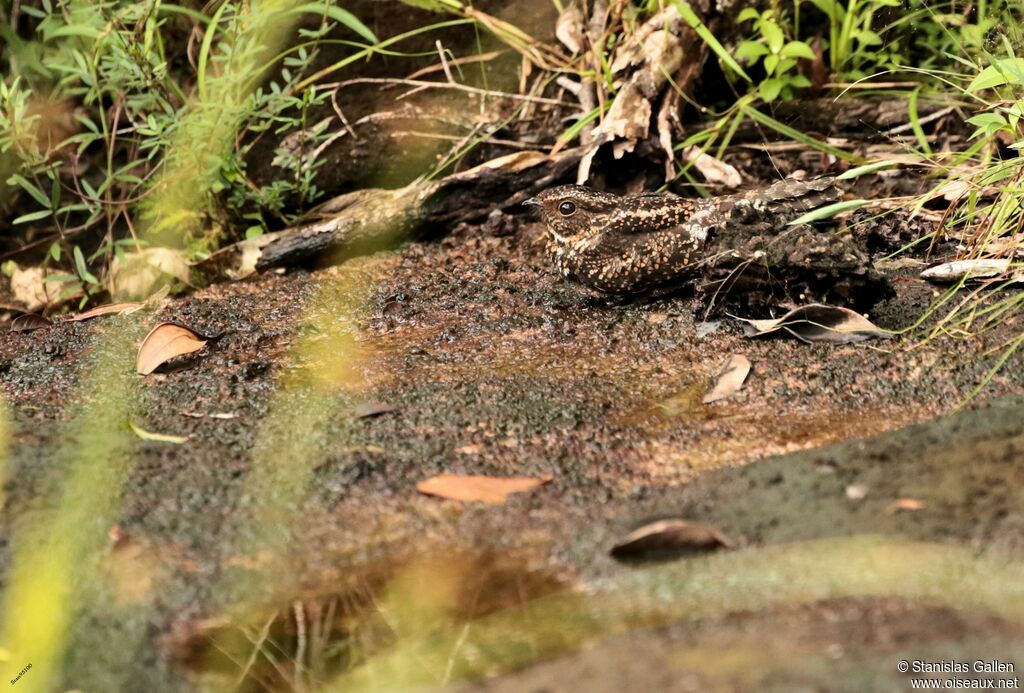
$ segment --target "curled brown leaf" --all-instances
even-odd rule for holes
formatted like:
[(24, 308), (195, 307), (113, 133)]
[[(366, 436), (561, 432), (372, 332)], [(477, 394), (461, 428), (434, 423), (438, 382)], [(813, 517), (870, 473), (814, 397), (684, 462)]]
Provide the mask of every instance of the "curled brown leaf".
[(142, 342), (138, 351), (136, 367), (138, 373), (144, 375), (150, 374), (160, 366), (173, 358), (195, 352), (202, 348), (208, 340), (192, 330), (176, 323), (164, 322), (155, 326)]
[(10, 332), (22, 332), (31, 331), (49, 326), (53, 324), (51, 320), (41, 315), (30, 313), (26, 313), (13, 319), (10, 324)]
[(612, 557), (622, 559), (633, 559), (674, 554), (698, 553), (731, 548), (732, 542), (716, 527), (677, 518), (668, 518), (654, 521), (637, 528), (614, 545), (609, 552)]
[(478, 501), (493, 504), (503, 504), (511, 494), (530, 490), (552, 481), (550, 476), (538, 478), (522, 477), (495, 477), (480, 475), (468, 475), (442, 474), (420, 482), (416, 486), (418, 491), (424, 494), (453, 500), (468, 501)]

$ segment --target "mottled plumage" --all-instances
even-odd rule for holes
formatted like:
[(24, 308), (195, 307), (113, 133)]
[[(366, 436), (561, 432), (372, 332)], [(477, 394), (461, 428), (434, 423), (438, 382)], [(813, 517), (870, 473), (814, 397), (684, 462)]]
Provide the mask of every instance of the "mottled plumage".
[(685, 199), (669, 193), (651, 193), (623, 196), (600, 192), (579, 185), (568, 185), (549, 189), (526, 203), (539, 205), (548, 233), (548, 247), (558, 273), (601, 293), (615, 295), (636, 295), (667, 284), (678, 283), (694, 275), (706, 258), (705, 248), (709, 240), (727, 224), (744, 224), (767, 219), (780, 228), (800, 214), (839, 199), (839, 193), (829, 178), (805, 182), (783, 181), (763, 190), (712, 199)]

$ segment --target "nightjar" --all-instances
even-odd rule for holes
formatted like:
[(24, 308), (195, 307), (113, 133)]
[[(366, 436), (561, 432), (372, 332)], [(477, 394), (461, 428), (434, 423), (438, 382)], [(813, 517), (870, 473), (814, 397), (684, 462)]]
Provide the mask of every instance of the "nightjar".
[(636, 295), (692, 278), (710, 258), (707, 248), (710, 239), (733, 224), (765, 224), (780, 229), (801, 214), (839, 199), (840, 194), (831, 177), (806, 181), (782, 181), (764, 189), (711, 199), (687, 199), (668, 193), (650, 193), (622, 196), (596, 191), (583, 186), (567, 185), (548, 189), (523, 204), (538, 205), (548, 233), (548, 248), (558, 273), (603, 294), (622, 296)]

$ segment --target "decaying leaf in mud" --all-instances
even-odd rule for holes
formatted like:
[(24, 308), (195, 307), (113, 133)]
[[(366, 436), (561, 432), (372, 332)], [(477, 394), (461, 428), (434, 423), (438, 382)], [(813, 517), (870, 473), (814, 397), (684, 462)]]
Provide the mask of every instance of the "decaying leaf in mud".
[(84, 312), (68, 316), (68, 320), (74, 322), (86, 321), (97, 317), (114, 314), (122, 314), (140, 308), (146, 304), (140, 302), (128, 302), (103, 305)]
[(22, 332), (31, 331), (53, 325), (51, 320), (41, 315), (30, 313), (26, 313), (13, 319), (10, 324), (10, 332)]
[(821, 304), (810, 304), (793, 309), (780, 318), (762, 320), (744, 319), (755, 330), (747, 336), (762, 336), (781, 331), (791, 335), (804, 342), (852, 343), (873, 338), (892, 339), (892, 334), (876, 326), (863, 316), (849, 309)]
[(702, 399), (703, 404), (709, 404), (728, 397), (736, 393), (743, 385), (751, 369), (751, 363), (745, 356), (737, 354), (731, 356), (717, 376), (714, 386)]
[(956, 261), (941, 264), (924, 270), (921, 274), (921, 278), (935, 282), (955, 282), (964, 279), (978, 279), (996, 277), (1004, 274), (1009, 270), (1011, 263), (1009, 258), (1003, 259), (972, 259)]
[(161, 442), (175, 444), (182, 444), (188, 440), (188, 436), (181, 436), (157, 433), (146, 430), (138, 426), (134, 422), (129, 422), (129, 427), (140, 439), (155, 442)]
[(732, 548), (732, 543), (717, 527), (676, 518), (669, 518), (654, 521), (637, 528), (614, 545), (609, 552), (611, 556), (618, 559), (641, 559), (647, 557), (652, 558), (699, 553)]
[(522, 477), (494, 477), (482, 475), (466, 475), (442, 474), (418, 483), (415, 489), (424, 494), (453, 500), (468, 501), (476, 501), (494, 504), (504, 503), (511, 494), (532, 490), (551, 481), (553, 477), (547, 476), (538, 478)]
[(138, 351), (136, 368), (138, 373), (144, 375), (150, 374), (160, 366), (173, 358), (195, 352), (202, 348), (208, 340), (190, 329), (175, 323), (166, 322), (156, 325), (142, 342)]

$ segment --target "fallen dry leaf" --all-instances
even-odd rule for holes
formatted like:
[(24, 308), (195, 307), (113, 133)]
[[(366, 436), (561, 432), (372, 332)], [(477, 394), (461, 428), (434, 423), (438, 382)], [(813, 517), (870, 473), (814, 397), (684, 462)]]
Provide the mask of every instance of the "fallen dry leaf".
[(954, 282), (963, 279), (980, 279), (1000, 276), (1009, 270), (1011, 263), (1010, 259), (972, 259), (956, 261), (941, 264), (927, 269), (921, 272), (921, 278), (935, 282)]
[(615, 558), (628, 559), (674, 554), (698, 553), (733, 547), (731, 541), (716, 527), (676, 518), (655, 520), (640, 527), (630, 533), (611, 548), (610, 555)]
[(734, 394), (741, 389), (751, 369), (751, 362), (743, 355), (735, 354), (730, 357), (719, 373), (711, 390), (703, 397), (702, 402), (708, 404), (724, 399)]
[(35, 311), (59, 302), (62, 293), (72, 285), (65, 282), (51, 281), (46, 280), (48, 273), (41, 267), (32, 267), (25, 269), (16, 268), (10, 278), (10, 287), (15, 300), (24, 305), (27, 312)]
[(26, 313), (15, 318), (10, 322), (10, 332), (27, 332), (53, 325), (52, 321), (45, 317), (34, 313)]
[(780, 318), (763, 320), (745, 319), (755, 330), (750, 336), (763, 336), (782, 330), (804, 342), (850, 343), (875, 338), (892, 339), (892, 334), (877, 327), (863, 316), (849, 309), (821, 304), (810, 304), (793, 309)]
[(190, 281), (190, 269), (181, 252), (170, 248), (152, 247), (137, 252), (127, 253), (123, 257), (115, 257), (110, 269), (110, 293), (118, 298), (139, 299), (147, 297), (160, 288), (172, 278), (188, 285)]
[(146, 304), (140, 302), (128, 302), (103, 305), (84, 312), (68, 316), (67, 320), (75, 322), (84, 321), (105, 315), (116, 314), (120, 314), (140, 308)]
[(894, 501), (887, 506), (886, 512), (892, 514), (899, 512), (920, 510), (925, 507), (925, 503), (920, 500), (912, 498), (901, 498)]
[(682, 155), (685, 160), (692, 163), (703, 176), (708, 183), (719, 184), (729, 188), (736, 188), (742, 184), (742, 177), (735, 167), (705, 153), (696, 146), (691, 146), (683, 151)]
[(150, 374), (164, 363), (176, 357), (195, 352), (202, 348), (208, 340), (186, 327), (174, 323), (167, 322), (156, 325), (142, 342), (138, 351), (136, 368), (138, 373), (144, 375)]
[(528, 150), (522, 150), (486, 161), (474, 167), (453, 175), (450, 179), (464, 181), (472, 181), (477, 179), (486, 172), (495, 170), (517, 172), (529, 169), (549, 161), (550, 157), (546, 154), (538, 151)]
[(575, 2), (570, 2), (560, 14), (557, 20), (555, 31), (556, 38), (574, 55), (581, 51), (585, 38), (583, 28), (584, 24), (583, 15), (579, 7)]
[(477, 501), (494, 504), (504, 503), (510, 494), (531, 490), (552, 481), (552, 477), (531, 478), (527, 477), (493, 477), (481, 475), (465, 475), (443, 474), (418, 483), (415, 489), (424, 494), (453, 500), (468, 501)]

